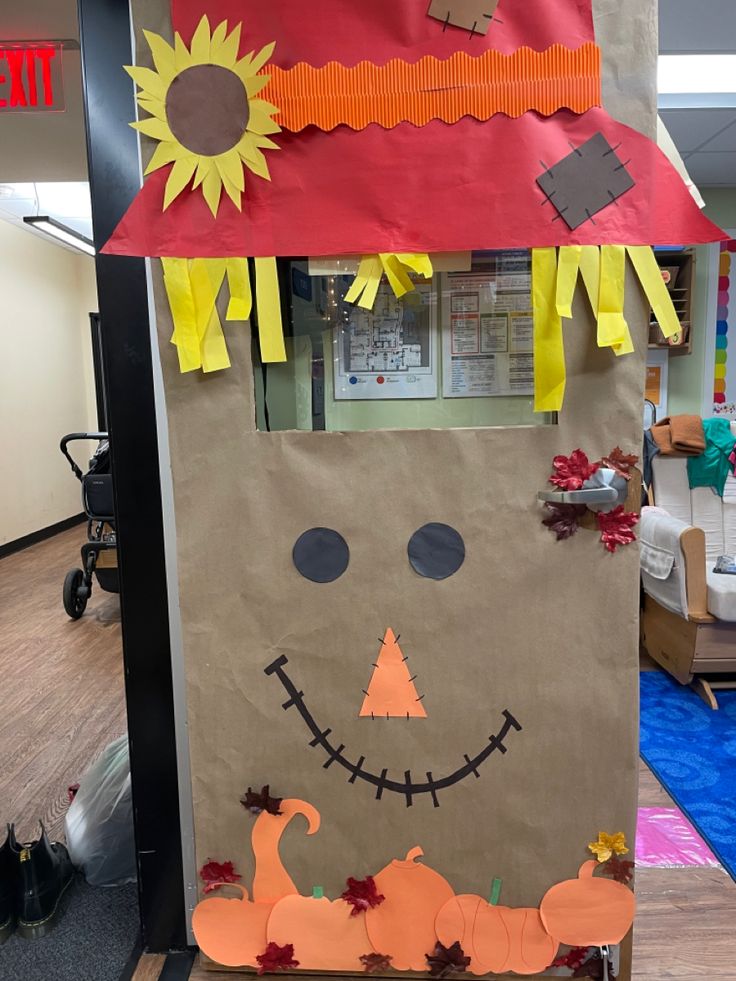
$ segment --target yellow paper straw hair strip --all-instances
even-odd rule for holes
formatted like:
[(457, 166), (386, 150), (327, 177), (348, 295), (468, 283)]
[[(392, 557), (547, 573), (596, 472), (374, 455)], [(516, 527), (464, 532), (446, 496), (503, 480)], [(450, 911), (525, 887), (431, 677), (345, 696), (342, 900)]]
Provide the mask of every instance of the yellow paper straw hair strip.
[(582, 246), (560, 247), (559, 254), (556, 293), (556, 309), (559, 316), (568, 319), (572, 319), (572, 304), (576, 289), (582, 252)]
[(671, 338), (680, 332), (682, 328), (669, 292), (662, 277), (661, 271), (651, 246), (640, 246), (638, 247), (628, 247), (628, 252), (642, 286), (652, 308), (656, 320), (665, 338)]
[(601, 288), (601, 271), (602, 267), (601, 248), (597, 246), (583, 246), (581, 251), (580, 264), (580, 270), (594, 316), (598, 325), (597, 336), (597, 344), (602, 347), (610, 346), (616, 356), (633, 353), (634, 347), (630, 331), (625, 319), (617, 325), (622, 332), (621, 337), (615, 338), (616, 331), (611, 335), (610, 326), (601, 328), (599, 319)]
[(252, 296), (249, 272), (246, 258), (227, 258), (226, 267), (230, 295), (230, 299), (226, 315), (226, 320), (231, 321), (235, 320), (244, 321), (249, 320), (252, 310)]
[(532, 281), (534, 328), (533, 333), (534, 368), (534, 412), (558, 412), (563, 406), (566, 383), (566, 371), (561, 318), (557, 310), (556, 292), (557, 288), (557, 250), (553, 248), (532, 249)]
[(433, 274), (432, 262), (428, 254), (379, 254), (364, 256), (361, 260), (355, 280), (345, 296), (346, 302), (355, 303), (363, 309), (373, 309), (381, 279), (384, 272), (395, 295), (400, 297), (416, 288), (409, 275), (409, 270), (429, 280)]
[(630, 334), (624, 315), (626, 252), (624, 246), (604, 245), (601, 249), (600, 276), (600, 285), (597, 342), (599, 347), (616, 347), (622, 345)]
[(256, 299), (261, 356), (263, 364), (283, 362), (287, 361), (283, 331), (281, 312), (281, 304), (276, 261), (274, 257), (255, 258), (256, 288)]
[(171, 340), (177, 349), (180, 370), (183, 374), (201, 368), (202, 362), (197, 328), (195, 307), (189, 275), (188, 259), (178, 258), (162, 258), (164, 281), (174, 326), (173, 334)]
[(190, 279), (197, 320), (197, 332), (200, 348), (203, 372), (209, 372), (230, 368), (230, 361), (216, 303), (225, 275), (226, 260), (220, 259), (203, 258), (190, 260)]

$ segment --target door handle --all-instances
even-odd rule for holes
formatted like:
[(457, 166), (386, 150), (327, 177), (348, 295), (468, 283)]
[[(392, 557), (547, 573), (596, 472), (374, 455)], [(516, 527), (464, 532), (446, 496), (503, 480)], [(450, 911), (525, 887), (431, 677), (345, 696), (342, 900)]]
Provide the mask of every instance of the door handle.
[(619, 492), (613, 487), (601, 487), (599, 488), (585, 488), (574, 491), (543, 491), (538, 493), (538, 500), (545, 502), (551, 502), (568, 504), (605, 505), (611, 504), (615, 507), (619, 497)]
[(607, 468), (601, 468), (585, 483), (581, 489), (568, 491), (540, 491), (537, 496), (539, 501), (549, 503), (585, 505), (599, 511), (608, 512), (625, 503), (628, 496), (628, 482), (615, 471)]

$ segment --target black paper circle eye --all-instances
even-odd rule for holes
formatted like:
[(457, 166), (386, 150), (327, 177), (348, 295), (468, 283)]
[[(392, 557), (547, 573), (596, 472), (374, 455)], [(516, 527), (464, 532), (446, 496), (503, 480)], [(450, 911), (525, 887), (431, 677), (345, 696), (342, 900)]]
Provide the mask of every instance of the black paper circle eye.
[(452, 576), (462, 566), (465, 556), (465, 546), (461, 535), (450, 526), (440, 523), (429, 523), (417, 530), (412, 536), (408, 545), (408, 555), (411, 565), (419, 575), (429, 579), (442, 580)]
[(293, 562), (300, 574), (307, 579), (317, 583), (325, 583), (335, 581), (345, 572), (349, 563), (349, 548), (344, 538), (337, 532), (329, 528), (317, 527), (304, 532), (297, 540), (293, 549)]

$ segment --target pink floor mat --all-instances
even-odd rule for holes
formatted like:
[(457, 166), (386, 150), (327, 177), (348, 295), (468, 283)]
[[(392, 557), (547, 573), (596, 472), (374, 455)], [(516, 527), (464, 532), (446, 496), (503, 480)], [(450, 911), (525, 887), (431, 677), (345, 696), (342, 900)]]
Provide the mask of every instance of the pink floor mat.
[(679, 809), (649, 808), (639, 808), (637, 825), (636, 862), (637, 866), (643, 868), (666, 868), (695, 866), (704, 867), (720, 867), (718, 860)]

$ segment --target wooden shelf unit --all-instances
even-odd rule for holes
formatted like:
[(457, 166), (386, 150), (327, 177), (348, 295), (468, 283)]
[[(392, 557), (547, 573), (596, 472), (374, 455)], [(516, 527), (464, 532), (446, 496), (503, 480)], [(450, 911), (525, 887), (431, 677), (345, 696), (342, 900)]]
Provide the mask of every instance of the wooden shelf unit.
[(674, 343), (665, 339), (652, 313), (650, 322), (649, 347), (653, 349), (668, 349), (672, 355), (688, 355), (692, 353), (692, 325), (696, 264), (696, 257), (693, 248), (655, 252), (656, 258), (661, 270), (670, 276), (666, 285), (672, 298), (682, 329), (681, 334)]

